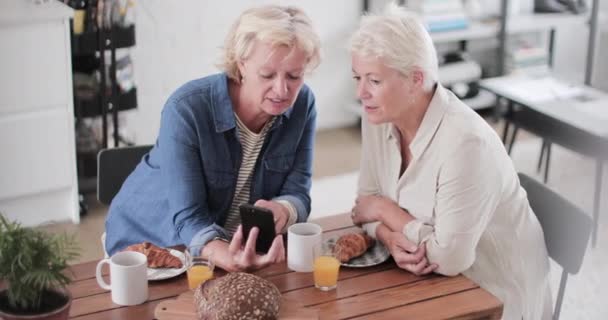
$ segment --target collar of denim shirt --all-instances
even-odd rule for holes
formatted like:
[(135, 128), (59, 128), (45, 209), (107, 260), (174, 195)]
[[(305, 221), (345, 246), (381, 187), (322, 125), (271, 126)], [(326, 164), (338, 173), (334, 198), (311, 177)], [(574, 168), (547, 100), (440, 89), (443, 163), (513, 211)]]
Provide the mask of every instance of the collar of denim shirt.
[[(229, 79), (225, 73), (223, 73), (218, 79), (213, 91), (211, 105), (215, 129), (218, 133), (230, 130), (236, 127), (236, 120), (234, 114), (234, 107), (230, 98), (228, 87), (228, 83)], [(270, 130), (272, 131), (283, 123), (283, 119), (289, 119), (294, 109), (292, 105), (282, 114), (277, 119)], [(225, 107), (230, 105), (230, 108)]]

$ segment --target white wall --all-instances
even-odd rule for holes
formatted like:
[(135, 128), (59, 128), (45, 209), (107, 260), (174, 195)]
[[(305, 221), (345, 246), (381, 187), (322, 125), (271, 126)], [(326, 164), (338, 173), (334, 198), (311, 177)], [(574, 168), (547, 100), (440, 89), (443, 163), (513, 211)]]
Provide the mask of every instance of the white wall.
[[(589, 28), (576, 28), (562, 27), (556, 31), (556, 41), (554, 66), (555, 72), (565, 79), (575, 82), (583, 83), (585, 79), (585, 75), (589, 32)], [(599, 11), (598, 34), (595, 51), (595, 56), (593, 64), (592, 81), (592, 86), (602, 90), (608, 90), (608, 63), (605, 58), (608, 51), (608, 1), (604, 0), (599, 0)], [(591, 4), (591, 0), (587, 0), (589, 11)]]
[(351, 78), (350, 59), (346, 49), (347, 38), (357, 25), (361, 10), (359, 1), (348, 0), (270, 1), (241, 0), (237, 1), (216, 1), (184, 0), (179, 2), (155, 0), (137, 2), (136, 29), (137, 46), (132, 50), (138, 94), (138, 109), (130, 112), (127, 118), (128, 130), (127, 136), (134, 137), (137, 143), (153, 143), (158, 133), (160, 113), (166, 99), (176, 88), (186, 82), (218, 71), (214, 64), (218, 61), (221, 45), (230, 25), (242, 11), (250, 7), (264, 3), (294, 4), (304, 9), (311, 18), (322, 40), (323, 57), (322, 64), (306, 81), (312, 88), (317, 98), (318, 118), (318, 128), (336, 127), (357, 122), (357, 117), (346, 110), (346, 106), (354, 102), (354, 86)]
[[(317, 99), (319, 129), (333, 128), (356, 123), (357, 117), (352, 114), (352, 105), (355, 104), (353, 83), (351, 79), (350, 59), (346, 49), (348, 37), (356, 27), (361, 13), (362, 2), (358, 0), (259, 1), (249, 0), (216, 1), (208, 0), (186, 0), (178, 1), (146, 0), (137, 3), (136, 29), (137, 46), (132, 50), (138, 94), (138, 109), (127, 113), (127, 125), (125, 135), (132, 138), (138, 143), (153, 143), (157, 135), (161, 109), (168, 96), (183, 83), (218, 71), (214, 65), (219, 59), (221, 45), (229, 27), (239, 14), (247, 8), (264, 3), (294, 4), (300, 6), (308, 13), (321, 36), (324, 57), (320, 66), (306, 81), (315, 91)], [(587, 41), (587, 29), (567, 27), (557, 29), (555, 48), (555, 71), (565, 78), (575, 81), (583, 81), (584, 75)], [(380, 10), (388, 0), (371, 0), (371, 11)], [(527, 0), (521, 0), (518, 7), (528, 7)], [(496, 2), (495, 6), (498, 11), (498, 0), (491, 0)], [(599, 55), (595, 62), (602, 63)], [(486, 39), (488, 44), (496, 39)], [(606, 78), (596, 74), (596, 79)], [(484, 6), (491, 6), (489, 0)]]

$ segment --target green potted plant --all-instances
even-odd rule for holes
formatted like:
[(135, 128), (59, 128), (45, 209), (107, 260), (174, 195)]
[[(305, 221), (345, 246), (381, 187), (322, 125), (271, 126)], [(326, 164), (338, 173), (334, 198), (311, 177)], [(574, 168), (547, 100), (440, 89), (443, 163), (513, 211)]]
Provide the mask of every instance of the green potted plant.
[(65, 286), (70, 282), (70, 278), (65, 272), (69, 262), (78, 256), (78, 251), (74, 237), (65, 234), (57, 235), (51, 235), (35, 229), (23, 227), (18, 222), (11, 222), (0, 213), (0, 319), (10, 320), (17, 319), (40, 319), (51, 320), (67, 319), (72, 298)]

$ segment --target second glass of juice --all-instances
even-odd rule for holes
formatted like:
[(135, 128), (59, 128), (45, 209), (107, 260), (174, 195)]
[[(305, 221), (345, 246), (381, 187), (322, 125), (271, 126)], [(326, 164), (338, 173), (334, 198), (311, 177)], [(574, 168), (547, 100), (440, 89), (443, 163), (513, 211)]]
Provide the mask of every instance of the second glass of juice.
[(323, 291), (329, 291), (335, 289), (337, 286), (340, 264), (339, 260), (335, 257), (332, 249), (322, 244), (320, 244), (314, 247), (314, 254), (315, 256), (313, 266), (313, 272), (315, 287)]
[(203, 257), (202, 253), (203, 245), (193, 246), (187, 247), (185, 253), (186, 257), (187, 269), (187, 274), (188, 284), (190, 289), (196, 289), (199, 285), (212, 278), (213, 278), (213, 274), (214, 266), (211, 256), (207, 257)]

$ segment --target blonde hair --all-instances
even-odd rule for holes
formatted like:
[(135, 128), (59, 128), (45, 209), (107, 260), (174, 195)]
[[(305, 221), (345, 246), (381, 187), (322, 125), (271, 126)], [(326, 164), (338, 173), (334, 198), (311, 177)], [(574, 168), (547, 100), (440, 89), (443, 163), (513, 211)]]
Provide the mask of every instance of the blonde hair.
[(367, 57), (373, 57), (381, 59), (384, 64), (407, 76), (417, 69), (424, 74), (424, 81), (423, 86), (425, 90), (431, 89), (438, 79), (438, 66), (436, 50), (429, 35), (420, 19), (412, 12), (400, 7), (394, 3), (390, 3), (385, 10), (384, 14), (367, 15), (362, 18), (359, 28), (353, 35), (350, 42), (350, 52), (356, 54)]
[(307, 71), (312, 71), (320, 64), (320, 40), (312, 25), (310, 18), (299, 8), (291, 6), (266, 5), (260, 7), (249, 9), (242, 13), (232, 26), (225, 40), (222, 60), (217, 67), (227, 73), (228, 77), (238, 82), (242, 79), (237, 63), (248, 57), (251, 53), (257, 40), (268, 43), (273, 47), (286, 46), (290, 48), (297, 47), (301, 49), (306, 53), (308, 58)]

